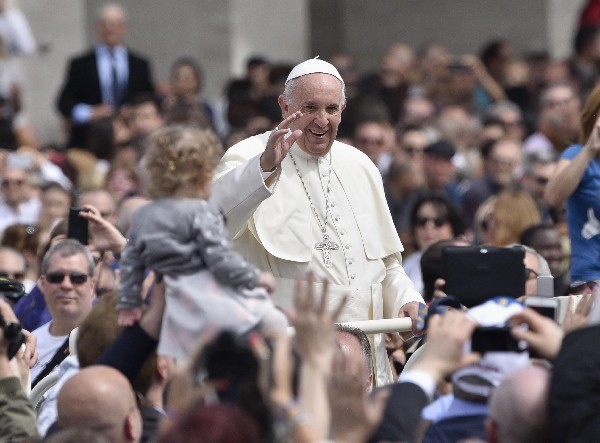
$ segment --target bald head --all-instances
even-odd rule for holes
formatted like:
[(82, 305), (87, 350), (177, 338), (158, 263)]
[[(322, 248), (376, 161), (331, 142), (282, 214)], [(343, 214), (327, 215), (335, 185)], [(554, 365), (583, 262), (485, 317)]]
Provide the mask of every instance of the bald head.
[(126, 14), (124, 9), (119, 5), (115, 3), (111, 3), (103, 6), (98, 15), (97, 30), (100, 40), (109, 47), (114, 47), (122, 44), (127, 31)]
[(128, 381), (118, 370), (105, 366), (92, 366), (82, 370), (66, 382), (59, 394), (57, 402), (58, 418), (57, 422), (60, 429), (79, 428), (87, 428), (99, 432), (114, 442), (122, 443), (139, 441), (141, 436), (141, 417), (137, 407), (135, 395)]
[(488, 441), (502, 443), (534, 443), (547, 441), (547, 436), (545, 430), (547, 426), (547, 397), (550, 375), (547, 370), (538, 366), (532, 366), (515, 371), (507, 376), (493, 393), (489, 403), (488, 434)]
[(345, 358), (353, 360), (353, 364), (361, 368), (361, 372), (365, 381), (365, 390), (370, 391), (373, 384), (373, 369), (372, 354), (370, 344), (366, 335), (362, 330), (343, 325), (337, 325), (336, 329), (336, 341)]

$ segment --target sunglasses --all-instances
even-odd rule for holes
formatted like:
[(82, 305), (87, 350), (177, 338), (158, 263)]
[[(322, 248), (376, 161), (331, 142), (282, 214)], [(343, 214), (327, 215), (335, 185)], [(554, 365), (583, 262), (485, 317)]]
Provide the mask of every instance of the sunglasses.
[(385, 140), (381, 139), (372, 138), (364, 137), (359, 137), (357, 140), (358, 144), (363, 145), (370, 145), (383, 146)]
[(424, 152), (424, 148), (420, 148), (411, 146), (408, 146), (408, 145), (404, 147), (404, 150), (411, 156), (418, 154), (423, 154)]
[(77, 272), (69, 273), (71, 274), (60, 272), (55, 272), (53, 273), (49, 273), (45, 275), (45, 279), (52, 284), (61, 284), (66, 276), (68, 276), (72, 284), (76, 285), (80, 285), (85, 283), (88, 279), (88, 275), (84, 273)]
[(0, 278), (10, 279), (14, 280), (21, 281), (25, 278), (25, 273), (23, 272), (16, 272), (0, 271)]
[(21, 186), (24, 184), (24, 180), (19, 179), (15, 180), (12, 180), (6, 179), (1, 182), (2, 186), (7, 187), (12, 185), (17, 186)]
[(537, 272), (532, 269), (528, 268), (525, 268), (526, 278), (526, 280), (537, 278), (539, 275)]
[(423, 227), (429, 222), (433, 222), (434, 226), (438, 228), (441, 227), (448, 222), (448, 218), (446, 217), (438, 217), (434, 218), (426, 217), (417, 217), (416, 219), (415, 226), (419, 227)]

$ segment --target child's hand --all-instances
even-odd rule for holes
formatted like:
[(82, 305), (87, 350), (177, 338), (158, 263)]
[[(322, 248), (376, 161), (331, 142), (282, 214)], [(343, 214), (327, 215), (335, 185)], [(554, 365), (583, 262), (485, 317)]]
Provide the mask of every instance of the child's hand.
[(261, 272), (257, 283), (257, 287), (261, 287), (263, 288), (270, 294), (274, 291), (276, 286), (275, 279), (271, 273), (269, 272)]
[(118, 322), (119, 326), (132, 326), (137, 323), (141, 319), (142, 315), (142, 307), (134, 307), (136, 308), (125, 309), (119, 310), (118, 317)]

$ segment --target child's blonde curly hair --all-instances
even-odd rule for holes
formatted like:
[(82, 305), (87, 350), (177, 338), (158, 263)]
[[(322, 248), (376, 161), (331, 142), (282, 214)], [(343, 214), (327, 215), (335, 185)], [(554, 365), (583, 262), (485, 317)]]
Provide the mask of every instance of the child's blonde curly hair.
[(196, 197), (195, 192), (212, 179), (212, 175), (223, 153), (222, 145), (218, 137), (212, 130), (181, 126), (169, 126), (155, 131), (151, 136), (141, 165), (147, 177), (147, 192), (152, 199), (177, 196), (184, 197)]

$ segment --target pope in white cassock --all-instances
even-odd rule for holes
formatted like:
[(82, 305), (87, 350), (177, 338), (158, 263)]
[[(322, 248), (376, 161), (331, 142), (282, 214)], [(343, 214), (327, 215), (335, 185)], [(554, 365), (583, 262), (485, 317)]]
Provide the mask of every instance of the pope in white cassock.
[[(344, 294), (350, 297), (339, 321), (348, 321), (402, 317), (416, 318), (421, 297), (400, 265), (403, 248), (392, 220), (384, 195), (381, 175), (371, 160), (356, 148), (335, 140), (345, 102), (344, 82), (334, 66), (320, 59), (311, 59), (296, 66), (286, 80), (284, 93), (278, 98), (284, 119), (274, 130), (246, 139), (227, 150), (216, 171), (212, 200), (224, 213), (235, 250), (263, 270), (272, 272), (278, 282), (273, 301), (281, 307), (292, 307), (295, 279), (312, 267), (318, 275), (327, 276), (330, 281), (330, 303), (335, 306)], [(373, 338), (377, 385), (393, 382), (381, 334)]]

